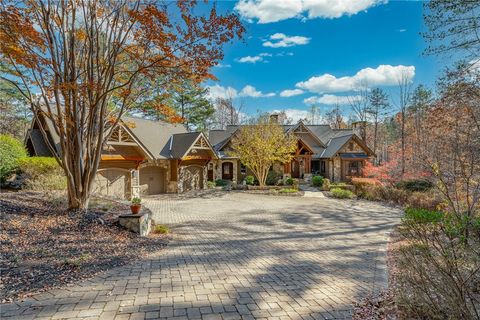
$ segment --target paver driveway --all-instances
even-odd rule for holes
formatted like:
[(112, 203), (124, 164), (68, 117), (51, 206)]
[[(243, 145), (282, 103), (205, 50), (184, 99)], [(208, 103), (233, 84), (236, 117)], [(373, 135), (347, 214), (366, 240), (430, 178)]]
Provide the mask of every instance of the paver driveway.
[(48, 292), (18, 305), (6, 305), (1, 308), (2, 318), (9, 316), (19, 320), (19, 314), (26, 318), (99, 318), (130, 319), (157, 318), (226, 319), (321, 319), (325, 318), (348, 319), (351, 313), (352, 301), (383, 288), (386, 284), (385, 252), (388, 233), (399, 220), (398, 210), (367, 202), (342, 201), (325, 198), (278, 197), (224, 192), (206, 194), (195, 199), (178, 196), (147, 199), (145, 205), (151, 209), (157, 222), (169, 225), (175, 236), (166, 249), (143, 261), (115, 269), (70, 288)]

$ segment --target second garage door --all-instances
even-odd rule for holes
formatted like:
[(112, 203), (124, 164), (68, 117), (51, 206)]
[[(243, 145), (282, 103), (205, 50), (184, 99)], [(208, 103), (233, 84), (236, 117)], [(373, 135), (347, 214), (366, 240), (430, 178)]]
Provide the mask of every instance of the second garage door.
[(165, 183), (166, 185), (166, 170), (160, 167), (156, 166), (147, 166), (149, 167), (140, 168), (139, 180), (141, 193), (143, 194), (150, 195), (164, 193), (166, 192)]
[(99, 170), (96, 175), (94, 184), (92, 189), (93, 193), (97, 193), (108, 196), (118, 198), (124, 199), (129, 197), (130, 181), (130, 172), (127, 170), (113, 168), (111, 169)]

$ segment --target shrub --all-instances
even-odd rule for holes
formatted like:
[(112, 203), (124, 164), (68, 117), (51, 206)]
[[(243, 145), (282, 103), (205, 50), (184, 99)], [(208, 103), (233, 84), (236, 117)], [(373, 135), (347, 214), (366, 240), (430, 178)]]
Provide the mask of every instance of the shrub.
[(327, 191), (330, 190), (331, 184), (329, 179), (325, 178), (324, 177), (322, 188), (320, 189), (325, 190)]
[(62, 190), (66, 188), (66, 178), (62, 169), (53, 157), (23, 157), (18, 160), (18, 168), (25, 176), (24, 187), (28, 189), (43, 191), (54, 190)]
[(253, 176), (249, 175), (244, 178), (246, 179), (244, 179), (246, 184), (249, 185), (253, 185), (255, 180), (255, 178)]
[(215, 185), (218, 186), (223, 187), (221, 186), (226, 186), (228, 183), (228, 181), (222, 179), (219, 179), (215, 180)]
[(216, 187), (216, 185), (215, 181), (207, 181), (207, 187), (208, 189), (212, 189)]
[(18, 161), (21, 157), (26, 157), (27, 155), (26, 151), (21, 141), (9, 135), (0, 135), (0, 183), (4, 183), (7, 178), (17, 169)]
[(335, 183), (331, 183), (330, 187), (333, 188), (337, 188), (351, 191), (352, 193), (355, 189), (355, 187), (353, 185), (347, 184), (343, 182), (339, 182)]
[(135, 198), (132, 198), (131, 202), (133, 205), (137, 205), (141, 204), (141, 198), (137, 197), (133, 197)]
[(280, 193), (294, 193), (298, 192), (298, 190), (293, 188), (282, 188), (284, 189), (280, 189), (279, 192)]
[(169, 233), (169, 228), (167, 226), (163, 225), (155, 225), (153, 228), (153, 232), (157, 234), (165, 234)]
[(398, 182), (396, 185), (397, 188), (406, 190), (414, 192), (425, 192), (433, 188), (433, 184), (431, 181), (419, 179), (417, 180), (406, 180)]
[(285, 181), (285, 185), (289, 185), (290, 186), (294, 185), (294, 179), (290, 178), (287, 178)]
[(478, 319), (480, 294), (478, 287), (480, 280), (480, 233), (475, 222), (477, 218), (466, 216), (459, 217), (451, 214), (435, 211), (413, 208), (407, 208), (399, 231), (403, 238), (403, 246), (399, 249), (397, 265), (398, 269), (397, 293), (399, 310), (409, 319)]
[(313, 176), (311, 181), (313, 186), (318, 187), (322, 187), (324, 182), (324, 180), (323, 176)]
[(281, 178), (282, 176), (282, 174), (274, 170), (270, 170), (267, 175), (266, 181), (266, 185), (276, 185)]
[(353, 198), (353, 194), (354, 195), (350, 190), (346, 190), (339, 188), (334, 188), (330, 190), (335, 198), (344, 199), (349, 199)]
[(352, 186), (353, 185), (355, 188), (355, 194), (359, 196), (362, 196), (363, 192), (364, 193), (367, 186), (373, 186), (378, 184), (377, 180), (370, 178), (355, 178), (355, 177), (351, 179)]

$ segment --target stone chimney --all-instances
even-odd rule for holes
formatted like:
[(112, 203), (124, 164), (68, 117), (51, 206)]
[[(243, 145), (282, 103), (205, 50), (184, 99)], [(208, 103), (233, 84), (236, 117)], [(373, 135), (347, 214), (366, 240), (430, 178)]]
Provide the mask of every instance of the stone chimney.
[(366, 132), (367, 122), (365, 121), (354, 121), (356, 122), (352, 122), (351, 126), (354, 131), (357, 135), (361, 137), (364, 142), (366, 141)]
[(277, 113), (273, 113), (269, 115), (269, 122), (272, 123), (278, 124), (279, 122), (279, 114)]

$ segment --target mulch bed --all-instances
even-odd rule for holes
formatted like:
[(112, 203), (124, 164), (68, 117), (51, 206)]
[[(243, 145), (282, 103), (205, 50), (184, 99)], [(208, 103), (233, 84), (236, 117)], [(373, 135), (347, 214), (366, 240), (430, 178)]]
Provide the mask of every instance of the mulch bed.
[(2, 279), (0, 286), (0, 303), (24, 298), (51, 288), (62, 287), (93, 276), (102, 271), (134, 261), (162, 248), (168, 243), (168, 236), (155, 234), (148, 237), (139, 237), (135, 234), (120, 227), (117, 223), (117, 216), (130, 211), (128, 205), (100, 199), (93, 199), (91, 207), (86, 213), (74, 213), (66, 211), (65, 196), (55, 196), (34, 192), (0, 193), (0, 271)]

